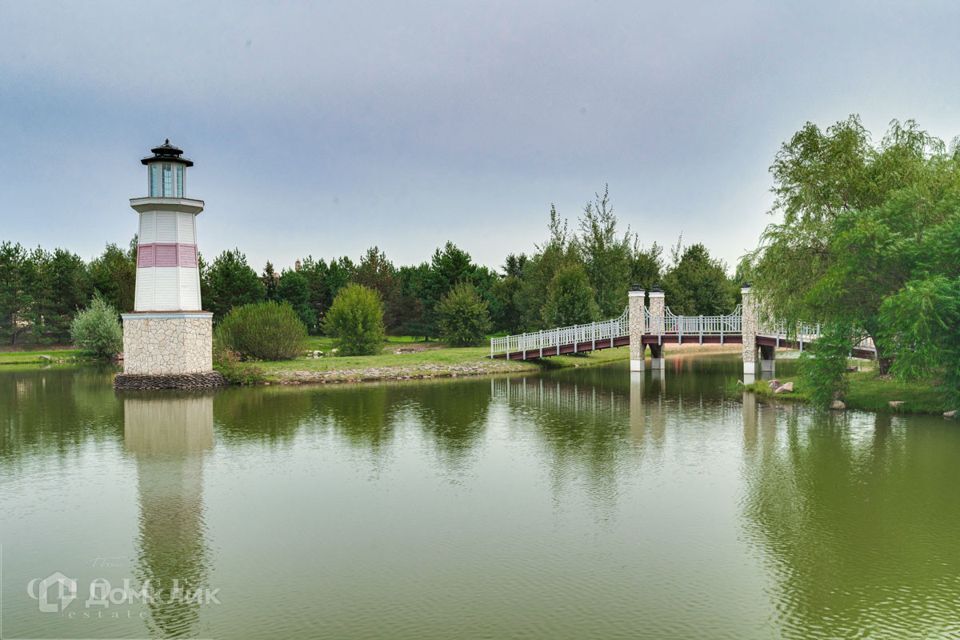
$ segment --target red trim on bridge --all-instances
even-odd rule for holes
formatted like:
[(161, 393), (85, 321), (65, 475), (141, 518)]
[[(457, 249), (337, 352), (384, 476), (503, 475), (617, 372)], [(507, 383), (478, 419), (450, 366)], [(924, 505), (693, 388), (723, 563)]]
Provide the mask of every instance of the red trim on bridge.
[(642, 337), (642, 344), (646, 345), (669, 344), (738, 344), (742, 343), (742, 334), (725, 334), (722, 336), (718, 334), (713, 334), (700, 336), (699, 334), (685, 334), (681, 335), (677, 334), (666, 333), (661, 335), (653, 334), (644, 334)]

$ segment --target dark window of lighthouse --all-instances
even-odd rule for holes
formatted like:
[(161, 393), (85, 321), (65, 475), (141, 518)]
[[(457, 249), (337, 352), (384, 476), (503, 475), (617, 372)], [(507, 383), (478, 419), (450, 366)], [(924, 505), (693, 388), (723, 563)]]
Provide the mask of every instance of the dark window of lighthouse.
[(183, 189), (184, 167), (181, 165), (177, 165), (176, 170), (176, 190), (175, 195), (178, 197), (183, 197)]
[(173, 183), (172, 166), (168, 163), (163, 163), (163, 197), (169, 197), (173, 196)]

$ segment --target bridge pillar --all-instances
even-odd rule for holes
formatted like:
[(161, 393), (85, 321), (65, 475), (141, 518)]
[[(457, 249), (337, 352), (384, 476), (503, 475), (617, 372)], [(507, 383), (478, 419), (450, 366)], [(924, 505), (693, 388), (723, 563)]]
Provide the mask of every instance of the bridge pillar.
[(745, 284), (741, 289), (742, 299), (741, 311), (742, 351), (744, 383), (753, 383), (756, 370), (757, 348), (756, 339), (758, 327), (758, 316), (755, 301), (749, 284)]
[(644, 371), (645, 346), (642, 341), (645, 330), (645, 291), (635, 285), (630, 290), (628, 296), (629, 329), (630, 339), (630, 372), (640, 372)]
[(665, 328), (665, 299), (663, 290), (658, 287), (654, 287), (650, 292), (650, 322), (649, 333), (655, 335), (658, 339), (656, 345), (651, 344), (651, 367), (655, 370), (663, 370), (665, 366), (663, 355), (663, 350), (662, 339)]

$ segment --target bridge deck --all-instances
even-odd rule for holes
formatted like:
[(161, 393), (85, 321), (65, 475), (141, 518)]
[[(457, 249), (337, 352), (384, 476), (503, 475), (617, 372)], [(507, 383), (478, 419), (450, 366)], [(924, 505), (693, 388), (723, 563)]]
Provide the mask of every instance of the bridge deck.
[[(628, 335), (605, 340), (573, 342), (545, 348), (494, 354), (494, 358), (513, 360), (529, 360), (561, 355), (580, 353), (627, 346), (631, 343)], [(641, 341), (645, 345), (672, 344), (742, 344), (742, 334), (706, 335), (696, 335), (672, 333), (665, 333), (661, 335), (644, 334)], [(810, 343), (775, 336), (760, 335), (756, 336), (756, 345), (792, 349), (801, 349)], [(857, 347), (850, 352), (853, 357), (871, 359), (876, 355), (872, 349)]]

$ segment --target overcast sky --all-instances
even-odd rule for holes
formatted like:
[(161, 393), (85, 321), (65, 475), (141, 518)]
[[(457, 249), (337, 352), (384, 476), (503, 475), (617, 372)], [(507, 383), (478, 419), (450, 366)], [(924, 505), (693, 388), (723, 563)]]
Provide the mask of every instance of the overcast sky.
[(643, 243), (701, 242), (731, 265), (757, 242), (771, 200), (768, 168), (780, 144), (808, 120), (824, 126), (857, 112), (878, 138), (892, 118), (912, 118), (944, 140), (960, 134), (960, 3), (954, 2), (542, 2), (171, 2), (0, 2), (0, 238), (50, 248), (63, 245), (89, 259), (108, 242), (126, 243), (137, 229), (128, 198), (146, 195), (146, 172), (138, 160), (167, 136), (197, 163), (188, 176), (187, 195), (207, 201), (198, 222), (200, 250), (209, 257), (236, 245), (259, 271), (266, 260), (289, 267), (297, 257), (347, 255), (356, 259), (368, 246), (379, 245), (396, 264), (420, 263), (448, 238), (491, 267), (543, 240), (550, 202), (572, 221), (592, 194), (608, 183), (620, 222), (639, 232)]

